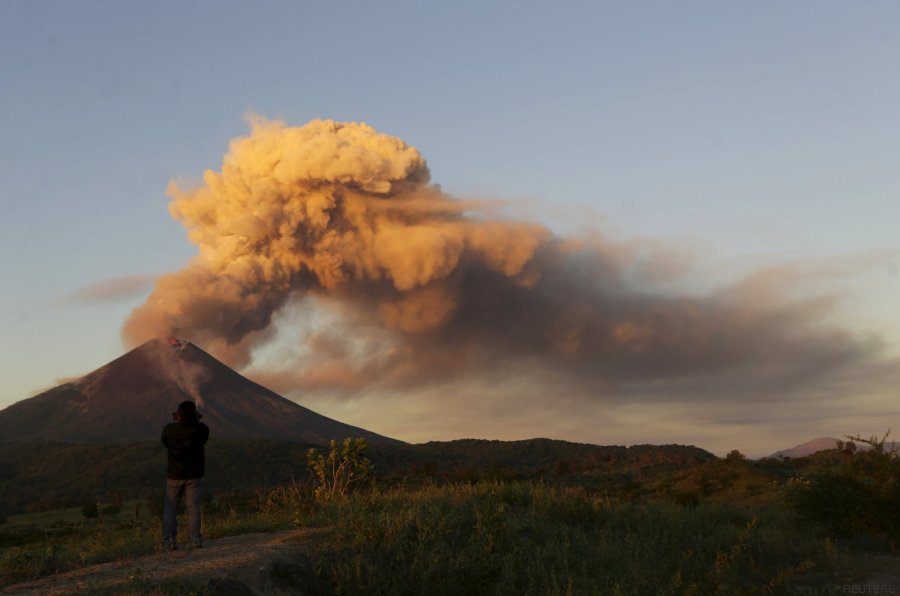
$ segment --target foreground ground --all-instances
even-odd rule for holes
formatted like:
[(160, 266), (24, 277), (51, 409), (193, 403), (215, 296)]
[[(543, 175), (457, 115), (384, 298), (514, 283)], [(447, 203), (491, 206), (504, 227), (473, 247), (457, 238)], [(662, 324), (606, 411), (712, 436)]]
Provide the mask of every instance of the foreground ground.
[(531, 594), (688, 595), (729, 594), (900, 594), (900, 557), (897, 553), (896, 479), (900, 477), (897, 456), (874, 450), (865, 454), (826, 453), (828, 461), (802, 466), (782, 462), (753, 464), (738, 457), (681, 467), (628, 467), (574, 479), (561, 464), (557, 473), (536, 480), (501, 478), (466, 480), (428, 477), (376, 481), (346, 497), (329, 500), (311, 486), (295, 483), (244, 497), (217, 498), (205, 507), (204, 532), (210, 539), (202, 549), (165, 553), (155, 551), (162, 538), (158, 516), (135, 504), (134, 515), (107, 513), (108, 506), (96, 504), (101, 516), (89, 521), (70, 511), (61, 518), (10, 519), (0, 554), (0, 581), (2, 593), (154, 595), (173, 594), (425, 594), (431, 596)]
[(227, 537), (210, 542), (203, 548), (158, 553), (127, 560), (104, 563), (31, 581), (8, 586), (2, 590), (2, 594), (41, 595), (105, 594), (190, 593), (238, 595), (325, 594), (329, 589), (315, 577), (310, 560), (304, 552), (320, 532), (312, 530), (294, 530), (280, 532)]
[[(327, 532), (321, 529), (302, 529), (267, 533), (258, 533), (220, 538), (210, 542), (202, 548), (163, 552), (90, 566), (8, 586), (0, 590), (3, 595), (130, 595), (195, 594), (229, 596), (323, 595), (332, 593), (332, 589), (316, 576), (311, 557), (315, 547), (321, 543)], [(839, 577), (823, 580), (815, 574), (799, 579), (786, 593), (817, 595), (846, 594), (870, 594), (877, 595), (900, 594), (900, 554), (873, 553), (859, 555)], [(761, 585), (759, 591), (750, 593), (767, 593)]]

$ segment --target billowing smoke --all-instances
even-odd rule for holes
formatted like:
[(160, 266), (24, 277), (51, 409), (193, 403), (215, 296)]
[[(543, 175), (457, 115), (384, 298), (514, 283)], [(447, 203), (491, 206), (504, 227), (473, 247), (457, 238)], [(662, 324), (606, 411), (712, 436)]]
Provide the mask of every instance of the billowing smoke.
[(185, 225), (201, 253), (187, 269), (160, 278), (146, 304), (136, 309), (124, 327), (125, 340), (132, 345), (154, 337), (180, 334), (229, 353), (233, 363), (247, 358), (247, 338), (268, 328), (273, 314), (294, 294), (315, 290), (367, 304), (388, 328), (410, 334), (429, 332), (448, 324), (459, 309), (463, 284), (469, 273), (492, 275), (518, 285), (533, 284), (537, 272), (527, 268), (549, 235), (542, 227), (523, 223), (479, 221), (462, 216), (467, 205), (451, 200), (429, 183), (429, 170), (418, 152), (396, 138), (381, 134), (363, 124), (314, 121), (298, 129), (256, 119), (250, 136), (233, 142), (220, 173), (206, 171), (203, 186), (186, 190), (173, 183), (169, 189), (171, 214)]
[(364, 124), (313, 121), (300, 128), (254, 118), (250, 136), (233, 140), (220, 172), (207, 171), (197, 187), (170, 184), (170, 214), (183, 223), (200, 252), (187, 268), (160, 278), (148, 300), (131, 314), (122, 334), (131, 346), (154, 337), (185, 336), (236, 367), (248, 365), (253, 348), (267, 342), (274, 332), (273, 318), (287, 306), (314, 302), (332, 306), (341, 324), (308, 335), (311, 351), (285, 369), (280, 388), (338, 386), (357, 388), (376, 382), (393, 386), (413, 385), (475, 371), (502, 371), (505, 365), (539, 368), (592, 387), (706, 377), (712, 384), (725, 372), (784, 385), (861, 357), (867, 349), (848, 334), (818, 326), (815, 318), (828, 307), (815, 302), (784, 302), (759, 289), (739, 286), (700, 297), (653, 292), (634, 282), (635, 271), (654, 269), (600, 238), (578, 242), (557, 237), (543, 226), (495, 217), (485, 203), (453, 199), (431, 183), (427, 165), (417, 150)]

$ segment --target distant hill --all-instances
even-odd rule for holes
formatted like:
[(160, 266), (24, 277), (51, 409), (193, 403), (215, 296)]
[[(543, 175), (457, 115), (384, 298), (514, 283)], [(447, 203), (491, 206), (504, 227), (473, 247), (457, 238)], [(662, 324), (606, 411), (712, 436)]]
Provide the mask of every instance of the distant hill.
[(635, 445), (628, 447), (615, 445), (605, 446), (539, 438), (511, 441), (474, 439), (465, 439), (393, 446), (373, 446), (372, 458), (395, 473), (405, 473), (425, 468), (443, 472), (492, 469), (528, 475), (537, 475), (553, 472), (573, 473), (621, 468), (638, 468), (658, 465), (680, 467), (697, 465), (717, 459), (712, 453), (693, 446), (677, 445)]
[[(796, 446), (792, 448), (783, 450), (776, 452), (768, 457), (778, 459), (804, 457), (822, 451), (836, 449), (836, 445), (838, 441), (845, 443), (849, 441), (847, 438), (839, 439), (831, 437), (821, 437)], [(884, 448), (886, 452), (900, 452), (900, 443), (893, 441), (884, 441)], [(870, 445), (856, 441), (856, 448), (862, 450), (868, 449)], [(875, 437), (873, 438), (880, 441), (883, 437)]]
[(0, 412), (0, 441), (14, 443), (44, 441), (79, 444), (109, 444), (159, 440), (162, 427), (171, 420), (171, 413), (181, 401), (189, 399), (196, 401), (204, 422), (210, 426), (212, 437), (219, 439), (272, 439), (319, 444), (349, 436), (365, 437), (371, 444), (402, 442), (328, 418), (301, 406), (244, 377), (190, 342), (179, 340), (164, 341), (157, 339), (144, 344), (85, 376), (9, 406)]
[(815, 453), (819, 451), (827, 450), (836, 448), (836, 443), (840, 440), (832, 437), (820, 437), (806, 442), (791, 448), (778, 451), (768, 457), (778, 459), (804, 457)]
[[(557, 479), (575, 476), (596, 478), (604, 489), (632, 481), (632, 473), (647, 470), (688, 468), (716, 460), (715, 455), (695, 447), (676, 445), (601, 446), (545, 439), (503, 441), (465, 440), (419, 444), (373, 444), (367, 451), (375, 467), (376, 476), (388, 482), (425, 477), (465, 481), (483, 478), (512, 478)], [(165, 473), (165, 450), (158, 441), (106, 445), (46, 443), (0, 443), (0, 515), (76, 506), (89, 502), (108, 502), (114, 493), (130, 498), (156, 498), (162, 489)], [(255, 439), (214, 440), (207, 447), (205, 487), (207, 494), (216, 498), (233, 493), (246, 494), (262, 488), (308, 481), (306, 451), (313, 446), (307, 443)]]

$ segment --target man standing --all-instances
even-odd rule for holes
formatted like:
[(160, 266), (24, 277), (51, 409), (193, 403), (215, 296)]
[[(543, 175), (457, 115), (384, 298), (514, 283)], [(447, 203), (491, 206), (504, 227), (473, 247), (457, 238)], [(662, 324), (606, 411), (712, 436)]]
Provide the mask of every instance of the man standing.
[(194, 547), (202, 546), (200, 500), (205, 463), (205, 453), (204, 446), (208, 439), (209, 427), (199, 421), (200, 415), (197, 411), (195, 403), (191, 401), (183, 401), (173, 414), (174, 422), (168, 424), (164, 427), (161, 439), (168, 451), (167, 483), (164, 501), (163, 540), (164, 547), (171, 551), (176, 549), (177, 520), (176, 515), (180, 500), (184, 495), (188, 515), (190, 536)]

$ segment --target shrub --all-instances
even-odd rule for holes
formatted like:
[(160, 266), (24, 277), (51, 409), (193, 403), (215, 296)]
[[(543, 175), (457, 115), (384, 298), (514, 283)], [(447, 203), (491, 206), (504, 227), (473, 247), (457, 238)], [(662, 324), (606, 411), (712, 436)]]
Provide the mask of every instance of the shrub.
[(99, 517), (99, 512), (97, 503), (93, 502), (88, 502), (83, 505), (81, 511), (83, 516), (88, 519), (93, 519)]
[(842, 468), (814, 473), (803, 479), (790, 479), (785, 488), (787, 501), (800, 516), (808, 520), (822, 525), (837, 536), (854, 536), (865, 534), (883, 535), (894, 541), (900, 539), (900, 508), (896, 507), (900, 499), (900, 458), (896, 452), (886, 450), (884, 444), (888, 434), (881, 438), (862, 439), (856, 435), (847, 439), (870, 446), (866, 450), (846, 449), (841, 450), (848, 459)]
[(362, 454), (368, 448), (364, 438), (344, 438), (339, 448), (335, 440), (330, 441), (330, 449), (328, 455), (323, 455), (313, 448), (309, 449), (307, 456), (308, 467), (313, 473), (317, 482), (315, 493), (316, 498), (323, 502), (328, 502), (336, 496), (345, 497), (352, 486), (367, 478), (373, 470), (372, 462)]
[(162, 518), (164, 506), (164, 498), (163, 494), (156, 494), (147, 498), (146, 502), (148, 510), (154, 517)]
[(99, 512), (104, 516), (116, 516), (121, 512), (121, 508), (115, 504), (110, 504), (103, 507)]

